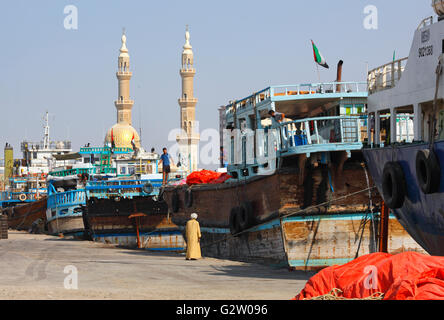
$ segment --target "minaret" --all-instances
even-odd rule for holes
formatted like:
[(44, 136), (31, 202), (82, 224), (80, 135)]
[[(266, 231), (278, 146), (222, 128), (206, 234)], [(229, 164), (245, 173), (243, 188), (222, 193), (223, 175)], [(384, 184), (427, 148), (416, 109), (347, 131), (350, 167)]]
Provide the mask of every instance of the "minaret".
[(130, 70), (130, 59), (126, 45), (126, 36), (124, 31), (121, 40), (122, 44), (120, 49), (120, 53), (118, 59), (118, 69), (116, 74), (118, 81), (118, 98), (114, 103), (117, 110), (117, 122), (113, 127), (109, 129), (105, 138), (105, 144), (110, 145), (115, 145), (115, 147), (136, 148), (140, 148), (140, 139), (138, 133), (132, 126), (132, 108), (135, 101), (130, 99), (129, 85), (132, 74)]
[(190, 44), (190, 34), (187, 27), (185, 35), (185, 45), (183, 46), (182, 59), (182, 68), (180, 69), (180, 73), (182, 80), (182, 93), (181, 97), (178, 101), (181, 109), (181, 117), (180, 117), (182, 133), (177, 139), (182, 159), (184, 160), (184, 165), (191, 171), (196, 171), (198, 166), (198, 145), (200, 138), (198, 131), (198, 126), (195, 120), (195, 108), (197, 101), (193, 94), (194, 78), (196, 71), (193, 67), (194, 61), (192, 47)]
[(126, 36), (124, 32), (121, 39), (122, 45), (120, 49), (120, 54), (118, 58), (118, 70), (116, 74), (118, 81), (118, 99), (115, 104), (117, 111), (117, 123), (126, 123), (130, 125), (132, 124), (132, 119), (131, 112), (134, 102), (133, 100), (130, 100), (129, 91), (129, 83), (132, 76), (132, 72), (130, 70), (130, 61), (127, 47), (126, 46)]

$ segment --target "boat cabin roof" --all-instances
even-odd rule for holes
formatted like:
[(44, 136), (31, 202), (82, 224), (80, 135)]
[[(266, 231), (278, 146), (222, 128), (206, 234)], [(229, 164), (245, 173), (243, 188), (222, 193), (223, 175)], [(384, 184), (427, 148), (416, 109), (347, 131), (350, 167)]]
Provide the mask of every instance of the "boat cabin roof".
[(265, 119), (269, 117), (268, 113), (271, 109), (279, 112), (284, 113), (286, 118), (293, 119), (298, 119), (316, 116), (323, 113), (327, 113), (329, 109), (345, 103), (366, 103), (367, 93), (367, 82), (330, 82), (328, 83), (317, 83), (293, 85), (272, 86), (262, 90), (247, 97), (233, 102), (224, 107), (225, 117), (225, 123), (228, 125), (233, 124), (236, 119), (253, 117), (256, 110), (261, 119)]

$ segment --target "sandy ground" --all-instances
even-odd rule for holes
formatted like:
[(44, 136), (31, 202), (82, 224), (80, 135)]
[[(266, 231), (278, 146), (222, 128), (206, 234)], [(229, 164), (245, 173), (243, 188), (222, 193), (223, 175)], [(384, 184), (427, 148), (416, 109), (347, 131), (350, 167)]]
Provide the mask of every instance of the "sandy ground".
[[(0, 299), (163, 299), (178, 299), (182, 300), (205, 299), (232, 299), (236, 300), (255, 299), (288, 300), (295, 296), (304, 286), (306, 282), (313, 274), (297, 271), (290, 272), (286, 269), (260, 265), (208, 258), (196, 261), (185, 261), (184, 255), (169, 253), (155, 253), (138, 250), (129, 250), (94, 242), (66, 240), (51, 236), (29, 234), (10, 230), (8, 240), (0, 240)], [(65, 289), (64, 283), (71, 285), (72, 271), (68, 270), (64, 273), (65, 267), (71, 265), (77, 269), (78, 289)]]

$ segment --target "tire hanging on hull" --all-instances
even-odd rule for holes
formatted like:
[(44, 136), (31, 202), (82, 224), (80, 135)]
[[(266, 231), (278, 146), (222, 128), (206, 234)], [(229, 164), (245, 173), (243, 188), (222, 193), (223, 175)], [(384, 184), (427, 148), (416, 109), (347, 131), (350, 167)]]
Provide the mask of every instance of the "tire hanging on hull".
[(185, 197), (185, 204), (187, 208), (191, 208), (193, 204), (193, 192), (191, 188), (188, 188), (185, 192), (184, 199)]
[(384, 167), (382, 181), (383, 197), (385, 202), (390, 209), (397, 209), (402, 207), (404, 203), (406, 195), (406, 183), (404, 173), (401, 166), (398, 162), (387, 162)]
[(233, 235), (238, 233), (249, 228), (254, 223), (252, 206), (250, 202), (245, 202), (240, 205), (242, 206), (232, 208), (230, 215), (229, 224), (231, 234)]
[(177, 213), (179, 210), (179, 196), (176, 189), (174, 191), (172, 195), (171, 205), (173, 213)]
[(438, 158), (433, 150), (425, 149), (417, 151), (416, 160), (416, 173), (418, 184), (424, 194), (430, 194), (438, 192), (440, 186), (441, 170)]

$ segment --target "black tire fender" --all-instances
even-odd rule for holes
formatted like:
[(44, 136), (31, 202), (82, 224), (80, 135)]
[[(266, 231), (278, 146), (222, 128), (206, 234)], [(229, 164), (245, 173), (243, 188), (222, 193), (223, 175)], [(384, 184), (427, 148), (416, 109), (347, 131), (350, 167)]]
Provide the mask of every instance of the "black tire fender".
[(146, 182), (142, 188), (143, 192), (147, 194), (151, 194), (154, 190), (154, 189), (153, 185), (149, 182), (147, 182), (147, 184)]
[(418, 184), (420, 188), (424, 194), (430, 194), (438, 192), (440, 185), (441, 171), (439, 162), (438, 158), (433, 150), (425, 149), (417, 151), (416, 160), (416, 173)]
[(238, 217), (239, 207), (235, 207), (231, 209), (229, 221), (230, 232), (232, 235), (237, 234), (240, 230), (239, 231)]
[(162, 201), (166, 200), (164, 198), (164, 189), (162, 186), (159, 191), (159, 193), (157, 199), (158, 201)]
[(241, 231), (246, 229), (250, 227), (253, 223), (253, 219), (252, 214), (253, 213), (251, 204), (249, 202), (245, 202), (239, 207), (238, 212), (238, 217), (237, 221), (238, 225), (238, 229)]
[(187, 208), (188, 208), (192, 207), (193, 203), (193, 192), (191, 188), (188, 188), (185, 192), (184, 198), (185, 200), (185, 204)]
[(173, 213), (177, 213), (179, 210), (179, 196), (176, 190), (174, 190), (172, 196), (171, 202), (171, 206)]
[(383, 197), (386, 204), (390, 209), (397, 209), (402, 207), (404, 203), (406, 195), (406, 183), (404, 173), (402, 168), (399, 162), (387, 162), (384, 167), (383, 172), (382, 181)]

